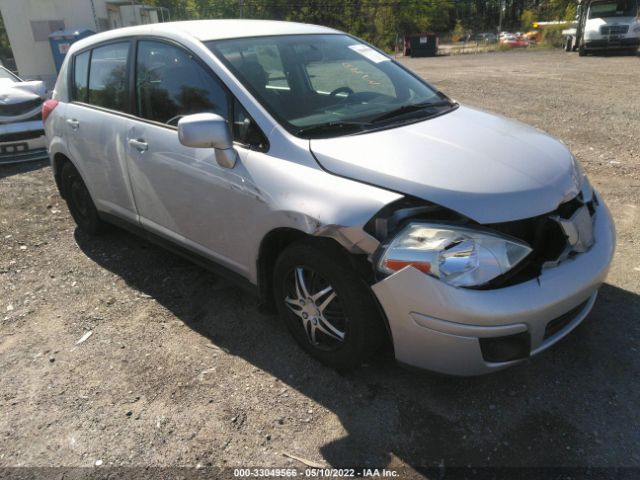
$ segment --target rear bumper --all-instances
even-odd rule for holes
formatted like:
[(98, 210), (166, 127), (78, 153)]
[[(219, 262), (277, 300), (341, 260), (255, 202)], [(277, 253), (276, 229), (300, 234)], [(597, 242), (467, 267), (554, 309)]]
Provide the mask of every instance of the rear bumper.
[[(615, 232), (609, 211), (601, 201), (596, 213), (594, 225), (595, 244), (590, 250), (547, 270), (537, 279), (505, 288), (492, 290), (476, 290), (452, 287), (411, 267), (405, 268), (374, 285), (373, 289), (388, 319), (396, 357), (399, 362), (417, 367), (453, 375), (476, 375), (492, 372), (523, 361), (530, 355), (536, 354), (551, 346), (567, 334), (585, 318), (594, 304), (598, 288), (605, 279), (615, 248)], [(508, 361), (492, 361), (489, 351), (496, 340), (502, 341), (507, 339), (525, 349), (524, 354)]]
[(29, 121), (5, 124), (0, 124), (0, 165), (18, 163), (39, 160), (47, 159), (46, 142), (42, 122), (38, 120)]

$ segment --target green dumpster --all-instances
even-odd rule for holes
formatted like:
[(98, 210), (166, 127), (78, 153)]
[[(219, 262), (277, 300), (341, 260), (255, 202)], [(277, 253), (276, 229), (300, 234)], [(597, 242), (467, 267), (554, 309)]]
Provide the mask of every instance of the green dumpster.
[(421, 33), (419, 34), (413, 34), (408, 36), (408, 38), (409, 53), (411, 57), (432, 57), (437, 55), (438, 47), (438, 36), (433, 33)]

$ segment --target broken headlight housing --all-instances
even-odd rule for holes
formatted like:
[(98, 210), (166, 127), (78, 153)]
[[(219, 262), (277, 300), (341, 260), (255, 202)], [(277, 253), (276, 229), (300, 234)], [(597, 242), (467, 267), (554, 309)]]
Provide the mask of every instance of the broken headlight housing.
[(531, 247), (522, 241), (489, 232), (451, 225), (422, 223), (411, 223), (398, 233), (388, 245), (384, 246), (376, 266), (380, 272), (389, 275), (406, 267), (411, 266), (450, 285), (458, 287), (475, 287), (483, 285), (512, 269), (533, 251)]

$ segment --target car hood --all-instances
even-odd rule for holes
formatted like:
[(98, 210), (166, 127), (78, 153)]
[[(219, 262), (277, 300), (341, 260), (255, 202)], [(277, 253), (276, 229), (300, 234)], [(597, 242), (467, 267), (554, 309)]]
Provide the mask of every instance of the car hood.
[(453, 210), (480, 223), (495, 223), (532, 217), (553, 211), (562, 203), (574, 197), (579, 191), (581, 176), (573, 156), (561, 142), (538, 130), (508, 119), (471, 108), (461, 106), (454, 111), (438, 117), (396, 128), (329, 139), (314, 139), (310, 141), (311, 151), (321, 166), (331, 173), (414, 196)]
[(10, 105), (24, 103), (39, 98), (44, 98), (46, 94), (46, 89), (45, 84), (41, 81), (36, 81), (14, 82), (9, 79), (0, 79), (0, 105)]

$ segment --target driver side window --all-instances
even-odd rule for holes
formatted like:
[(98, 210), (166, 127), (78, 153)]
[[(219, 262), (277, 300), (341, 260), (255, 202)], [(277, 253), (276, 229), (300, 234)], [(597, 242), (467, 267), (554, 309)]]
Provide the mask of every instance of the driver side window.
[(208, 72), (185, 50), (166, 43), (154, 41), (138, 41), (136, 68), (136, 109), (139, 117), (157, 122), (176, 126), (179, 119), (184, 116), (197, 113), (216, 113), (228, 119), (229, 102), (227, 93), (219, 81)]

